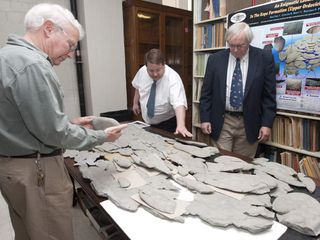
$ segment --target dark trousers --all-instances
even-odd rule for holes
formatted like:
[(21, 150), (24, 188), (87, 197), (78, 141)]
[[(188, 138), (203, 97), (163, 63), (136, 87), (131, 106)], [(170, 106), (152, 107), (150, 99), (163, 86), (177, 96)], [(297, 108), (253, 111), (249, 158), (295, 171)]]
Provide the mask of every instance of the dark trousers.
[(176, 118), (175, 116), (171, 118), (158, 124), (152, 125), (151, 126), (156, 128), (164, 130), (170, 132), (174, 132), (176, 131), (177, 123)]

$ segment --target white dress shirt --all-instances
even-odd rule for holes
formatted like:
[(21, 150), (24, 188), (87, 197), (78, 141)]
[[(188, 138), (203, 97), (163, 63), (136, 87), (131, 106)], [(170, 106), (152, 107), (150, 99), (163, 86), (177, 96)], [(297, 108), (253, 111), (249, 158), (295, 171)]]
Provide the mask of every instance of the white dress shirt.
[(148, 100), (153, 79), (148, 74), (146, 66), (141, 67), (135, 76), (132, 82), (133, 87), (138, 90), (140, 97), (140, 103), (142, 116), (145, 122), (149, 124), (157, 124), (161, 122), (165, 121), (175, 116), (175, 112), (174, 109), (179, 106), (184, 106), (187, 110), (187, 102), (184, 87), (181, 79), (178, 73), (171, 68), (165, 64), (165, 71), (163, 77), (157, 81), (156, 91), (155, 108), (155, 113), (154, 117), (150, 119), (147, 114), (147, 109), (146, 107)]
[[(226, 89), (226, 110), (231, 111), (242, 111), (242, 107), (241, 105), (240, 109), (236, 109), (230, 105), (230, 101), (231, 87), (232, 79), (234, 71), (236, 64), (236, 59), (230, 52), (229, 57), (227, 74)], [(240, 65), (242, 76), (242, 80), (243, 92), (244, 94), (247, 76), (249, 59), (249, 49), (242, 59), (240, 59)]]

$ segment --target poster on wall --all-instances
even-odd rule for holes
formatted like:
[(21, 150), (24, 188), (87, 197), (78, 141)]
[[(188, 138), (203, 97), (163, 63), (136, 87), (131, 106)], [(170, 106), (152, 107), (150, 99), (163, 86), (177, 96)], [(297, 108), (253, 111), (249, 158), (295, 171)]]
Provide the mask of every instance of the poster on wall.
[(254, 34), (254, 38), (251, 45), (271, 51), (275, 59), (277, 88), (277, 105), (278, 109), (282, 109), (316, 114), (320, 114), (320, 1), (312, 0), (288, 0), (284, 1), (279, 1), (245, 9), (228, 15), (228, 24), (230, 25), (236, 22), (245, 22), (250, 25)]

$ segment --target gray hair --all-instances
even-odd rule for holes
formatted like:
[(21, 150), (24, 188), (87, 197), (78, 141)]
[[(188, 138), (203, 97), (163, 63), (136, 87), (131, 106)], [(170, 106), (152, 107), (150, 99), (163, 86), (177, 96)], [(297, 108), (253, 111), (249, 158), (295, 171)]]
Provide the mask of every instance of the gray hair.
[(245, 33), (247, 39), (249, 44), (252, 42), (253, 38), (253, 34), (251, 29), (248, 24), (247, 24), (243, 22), (239, 22), (232, 25), (227, 29), (226, 34), (226, 41), (229, 42), (234, 36), (238, 35), (243, 32)]
[(55, 4), (46, 3), (42, 3), (34, 6), (29, 10), (25, 16), (24, 23), (27, 31), (34, 31), (39, 29), (47, 19), (51, 21), (55, 24), (60, 27), (65, 24), (69, 23), (73, 25), (74, 27), (78, 29), (79, 33), (79, 39), (81, 40), (84, 36), (84, 32), (83, 28), (73, 15), (69, 10), (59, 5)]

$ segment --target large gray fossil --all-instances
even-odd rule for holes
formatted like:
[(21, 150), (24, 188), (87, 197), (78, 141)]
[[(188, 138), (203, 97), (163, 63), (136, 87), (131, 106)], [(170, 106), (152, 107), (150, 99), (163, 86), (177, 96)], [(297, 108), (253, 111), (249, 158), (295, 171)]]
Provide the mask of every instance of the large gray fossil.
[(210, 224), (214, 226), (226, 227), (232, 225), (240, 228), (245, 229), (251, 232), (256, 233), (263, 231), (269, 228), (273, 225), (273, 220), (265, 217), (270, 217), (270, 215), (265, 208), (261, 207), (256, 207), (251, 205), (244, 201), (240, 201), (222, 194), (216, 192), (210, 195), (196, 194), (195, 199), (187, 208), (186, 214), (197, 215), (203, 220)]
[[(130, 211), (134, 211), (141, 206), (156, 216), (182, 222), (185, 206), (190, 203), (185, 201), (182, 208), (176, 207), (181, 203), (176, 199), (181, 189), (172, 184), (172, 178), (181, 185), (191, 190), (190, 194), (195, 197), (186, 214), (196, 215), (205, 221), (216, 226), (227, 226), (232, 225), (256, 233), (270, 228), (274, 214), (264, 207), (270, 207), (270, 196), (279, 197), (285, 197), (292, 189), (289, 184), (302, 187), (307, 187), (310, 192), (315, 186), (311, 179), (286, 168), (279, 164), (269, 163), (267, 159), (255, 159), (254, 164), (247, 163), (237, 158), (222, 156), (216, 157), (212, 162), (206, 161), (205, 157), (214, 155), (219, 151), (212, 147), (200, 147), (178, 143), (176, 140), (164, 138), (158, 135), (150, 133), (133, 125), (129, 125), (118, 140), (112, 143), (106, 143), (93, 149), (96, 152), (78, 151), (66, 152), (65, 156), (74, 157), (84, 178), (90, 179), (92, 187), (98, 195), (107, 197), (120, 208)], [(221, 191), (213, 186), (238, 192), (249, 193), (241, 201), (213, 191)], [(311, 222), (306, 228), (316, 232)], [(109, 161), (101, 160), (101, 156), (105, 156)], [(194, 176), (196, 180), (189, 180), (190, 175)], [(168, 214), (173, 212), (174, 208), (178, 211), (173, 214)], [(296, 209), (288, 209), (288, 213)], [(163, 202), (167, 205), (157, 205)], [(124, 157), (130, 153), (130, 157)]]
[(275, 199), (272, 206), (273, 210), (277, 212), (276, 216), (280, 222), (302, 233), (313, 236), (316, 236), (320, 234), (320, 204), (317, 200), (306, 194), (302, 193), (289, 193), (289, 194), (281, 196)]
[(287, 166), (274, 162), (262, 161), (264, 160), (259, 159), (255, 159), (252, 163), (256, 164), (255, 169), (265, 172), (284, 182), (297, 187), (306, 187), (305, 183), (304, 183), (300, 181), (295, 177), (297, 174), (293, 169)]
[(256, 175), (236, 173), (216, 172), (207, 172), (209, 173), (195, 174), (194, 176), (197, 180), (216, 187), (242, 193), (251, 193), (262, 194), (270, 192), (270, 190), (277, 186), (277, 182), (271, 177), (264, 175)]

